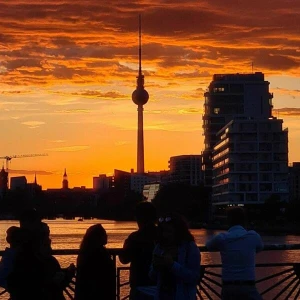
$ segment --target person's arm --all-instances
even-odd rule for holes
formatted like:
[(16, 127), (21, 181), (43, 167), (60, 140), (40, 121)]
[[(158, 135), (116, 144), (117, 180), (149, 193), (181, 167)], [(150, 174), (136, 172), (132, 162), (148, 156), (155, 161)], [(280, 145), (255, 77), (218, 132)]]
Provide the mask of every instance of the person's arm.
[(224, 239), (224, 234), (219, 234), (213, 237), (209, 240), (206, 242), (206, 246), (208, 250), (213, 251), (220, 251), (222, 247)]
[(258, 233), (257, 236), (256, 249), (256, 253), (261, 252), (263, 250), (264, 246), (263, 242), (260, 235)]
[(200, 276), (200, 265), (201, 257), (200, 252), (197, 246), (194, 242), (191, 242), (188, 246), (186, 261), (186, 265), (181, 265), (180, 263), (175, 261), (172, 266), (171, 270), (175, 276), (180, 278), (186, 283), (197, 284), (199, 280)]
[(127, 264), (131, 262), (133, 254), (133, 247), (132, 236), (130, 235), (125, 241), (123, 245), (123, 247), (122, 251), (119, 255), (119, 259), (122, 264)]
[(12, 253), (10, 253), (6, 250), (4, 253), (0, 262), (0, 286), (6, 288), (7, 286), (7, 279), (8, 275), (12, 272), (13, 266), (13, 259), (12, 255), (8, 255)]
[(158, 254), (159, 250), (158, 251), (159, 247), (160, 246), (156, 245), (153, 251), (153, 258), (148, 275), (149, 277), (152, 281), (156, 281), (157, 279), (157, 273), (158, 275), (154, 260), (154, 256)]
[(8, 271), (7, 273), (8, 270), (6, 266), (4, 265), (6, 264), (5, 261), (5, 257), (4, 254), (0, 262), (0, 286), (6, 288), (6, 278), (8, 274), (7, 275)]

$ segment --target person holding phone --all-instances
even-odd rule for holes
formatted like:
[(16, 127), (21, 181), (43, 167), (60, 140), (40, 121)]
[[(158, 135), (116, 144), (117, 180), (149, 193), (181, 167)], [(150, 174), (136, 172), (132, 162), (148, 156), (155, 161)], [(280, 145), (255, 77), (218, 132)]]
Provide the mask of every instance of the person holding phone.
[(181, 215), (173, 213), (160, 218), (159, 217), (158, 232), (158, 243), (153, 252), (153, 260), (149, 274), (150, 278), (157, 281), (157, 290), (154, 298), (157, 300), (179, 300), (183, 299), (188, 300), (196, 300), (196, 289), (200, 276), (200, 252), (196, 244), (193, 236), (190, 232), (186, 223)]

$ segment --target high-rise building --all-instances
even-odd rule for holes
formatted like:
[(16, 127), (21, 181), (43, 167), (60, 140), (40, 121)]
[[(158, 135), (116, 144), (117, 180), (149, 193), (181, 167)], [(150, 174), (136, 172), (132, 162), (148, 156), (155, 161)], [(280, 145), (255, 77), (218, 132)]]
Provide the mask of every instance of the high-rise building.
[(138, 114), (138, 121), (137, 144), (137, 174), (144, 174), (144, 143), (143, 120), (143, 106), (148, 102), (149, 96), (148, 92), (144, 88), (144, 75), (142, 74), (141, 59), (141, 17), (139, 17), (139, 70), (137, 78), (137, 85), (136, 89), (132, 94), (132, 101), (139, 107), (137, 108)]
[(103, 191), (108, 190), (111, 186), (112, 181), (112, 177), (105, 174), (101, 174), (97, 177), (93, 177), (93, 190), (99, 191)]
[(120, 191), (126, 196), (130, 190), (131, 182), (131, 174), (132, 173), (121, 170), (116, 169), (114, 170), (114, 174), (112, 177), (112, 188), (113, 188)]
[(259, 119), (247, 118), (235, 119), (231, 121), (216, 134), (217, 142), (212, 153), (213, 173), (212, 204), (215, 206), (261, 204), (271, 197), (275, 195), (282, 201), (287, 202), (289, 197), (288, 168), (288, 130), (282, 128), (283, 120), (272, 117), (268, 119)]
[(299, 202), (300, 200), (300, 162), (293, 162), (292, 166), (289, 168), (290, 192), (290, 200)]
[(147, 173), (142, 174), (136, 173), (131, 173), (131, 182), (130, 186), (131, 190), (140, 193), (142, 193), (145, 185), (151, 183), (156, 182), (157, 178), (157, 176), (152, 176)]
[(203, 119), (204, 139), (203, 163), (204, 179), (205, 186), (212, 186), (212, 154), (213, 148), (218, 140), (216, 135), (219, 130), (236, 117), (247, 117), (267, 119), (272, 116), (272, 100), (273, 96), (269, 91), (269, 82), (264, 80), (264, 74), (260, 72), (250, 74), (217, 74), (213, 76), (213, 79), (208, 88), (208, 91), (204, 94), (205, 98)]
[(64, 172), (62, 184), (62, 189), (65, 189), (63, 190), (69, 189), (68, 178), (66, 170), (66, 167)]
[(201, 174), (202, 174), (202, 155), (181, 155), (177, 156), (170, 157), (169, 164), (169, 182), (176, 182), (186, 184), (192, 186), (197, 186), (201, 184), (202, 178)]
[(27, 180), (25, 176), (18, 176), (14, 177), (11, 177), (10, 180), (10, 189), (13, 190), (20, 190), (20, 189), (22, 190), (26, 188), (27, 186)]

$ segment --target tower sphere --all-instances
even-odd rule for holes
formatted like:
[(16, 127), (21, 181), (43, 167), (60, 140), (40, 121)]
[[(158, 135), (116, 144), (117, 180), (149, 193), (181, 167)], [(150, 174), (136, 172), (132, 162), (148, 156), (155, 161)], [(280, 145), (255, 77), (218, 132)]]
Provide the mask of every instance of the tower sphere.
[(137, 105), (143, 105), (147, 103), (149, 98), (149, 95), (147, 91), (143, 88), (137, 87), (137, 88), (132, 94), (132, 101)]

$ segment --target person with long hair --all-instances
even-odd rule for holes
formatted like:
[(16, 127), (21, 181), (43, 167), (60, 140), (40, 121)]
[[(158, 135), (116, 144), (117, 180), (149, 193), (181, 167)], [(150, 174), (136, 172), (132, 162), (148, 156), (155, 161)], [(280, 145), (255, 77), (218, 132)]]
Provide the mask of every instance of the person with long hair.
[(101, 224), (97, 224), (88, 228), (81, 243), (79, 253), (77, 260), (77, 272), (76, 276), (75, 299), (78, 300), (83, 300), (102, 299), (109, 300), (116, 299), (116, 275), (114, 263), (105, 246), (107, 243), (107, 235), (105, 230)]
[(152, 279), (156, 279), (157, 283), (157, 287), (155, 295), (155, 300), (195, 300), (196, 298), (197, 285), (200, 277), (200, 252), (196, 244), (193, 236), (190, 232), (187, 224), (183, 217), (178, 214), (172, 213), (160, 218), (158, 226), (159, 238), (158, 243), (153, 253), (153, 260), (149, 275)]

